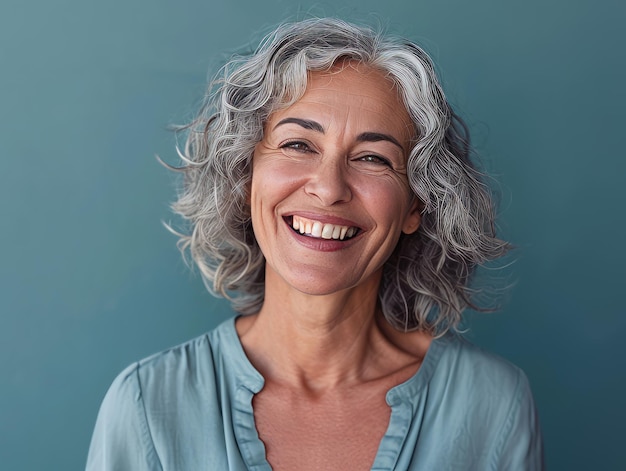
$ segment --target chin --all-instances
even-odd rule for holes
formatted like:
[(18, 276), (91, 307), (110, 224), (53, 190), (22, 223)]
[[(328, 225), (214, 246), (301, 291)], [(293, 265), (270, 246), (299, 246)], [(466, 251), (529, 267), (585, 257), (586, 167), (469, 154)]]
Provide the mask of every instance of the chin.
[(314, 279), (308, 282), (301, 279), (290, 284), (292, 288), (303, 294), (314, 296), (320, 296), (331, 295), (346, 290), (356, 285), (351, 285), (345, 282), (339, 283), (335, 282), (335, 280), (324, 280)]
[(321, 296), (330, 295), (356, 288), (361, 288), (370, 292), (374, 289), (377, 293), (380, 277), (378, 272), (368, 275), (357, 276), (357, 274), (352, 273), (348, 276), (335, 270), (323, 269), (302, 269), (297, 272), (291, 273), (283, 280), (292, 288), (303, 294), (314, 296)]

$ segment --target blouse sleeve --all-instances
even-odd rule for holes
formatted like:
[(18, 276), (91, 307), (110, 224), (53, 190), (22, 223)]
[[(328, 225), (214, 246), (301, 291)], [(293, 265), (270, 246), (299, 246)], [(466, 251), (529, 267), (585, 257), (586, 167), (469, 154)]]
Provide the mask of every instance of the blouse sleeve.
[(161, 471), (162, 467), (155, 449), (147, 422), (139, 377), (139, 365), (133, 365), (121, 373), (113, 382), (104, 399), (99, 412), (89, 451), (86, 468), (87, 471)]
[(503, 427), (493, 469), (504, 469), (514, 471), (544, 471), (543, 447), (540, 426), (531, 390), (527, 378), (520, 369), (518, 386), (511, 410)]

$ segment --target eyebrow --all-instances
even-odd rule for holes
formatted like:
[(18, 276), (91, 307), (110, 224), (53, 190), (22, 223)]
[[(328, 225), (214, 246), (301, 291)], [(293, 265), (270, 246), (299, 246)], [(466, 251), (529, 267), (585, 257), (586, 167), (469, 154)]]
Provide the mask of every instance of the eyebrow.
[[(376, 132), (365, 132), (357, 135), (357, 142), (372, 142), (387, 141), (397, 146), (404, 152), (404, 148), (397, 139), (390, 135)], [(285, 124), (296, 124), (308, 130), (312, 130), (324, 134), (325, 130), (321, 124), (315, 121), (292, 117), (288, 117), (278, 122), (274, 127), (274, 129)]]
[(357, 136), (357, 142), (370, 142), (387, 141), (399, 147), (403, 152), (404, 150), (403, 146), (399, 143), (397, 139), (390, 135), (376, 132), (366, 132)]
[(321, 124), (311, 120), (307, 120), (293, 117), (289, 117), (284, 119), (277, 123), (274, 129), (282, 125), (291, 123), (296, 124), (306, 129), (315, 131), (319, 132), (323, 134), (325, 133), (324, 129)]

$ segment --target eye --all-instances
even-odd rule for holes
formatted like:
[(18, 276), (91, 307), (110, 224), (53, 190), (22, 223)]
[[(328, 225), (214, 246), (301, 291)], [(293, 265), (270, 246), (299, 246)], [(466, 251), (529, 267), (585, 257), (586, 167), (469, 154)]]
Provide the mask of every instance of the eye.
[(369, 163), (382, 165), (390, 167), (392, 166), (390, 161), (387, 159), (378, 155), (370, 154), (371, 155), (366, 155), (358, 158), (357, 160)]
[(302, 141), (289, 141), (280, 145), (280, 149), (288, 149), (303, 153), (314, 152), (311, 148), (306, 142)]

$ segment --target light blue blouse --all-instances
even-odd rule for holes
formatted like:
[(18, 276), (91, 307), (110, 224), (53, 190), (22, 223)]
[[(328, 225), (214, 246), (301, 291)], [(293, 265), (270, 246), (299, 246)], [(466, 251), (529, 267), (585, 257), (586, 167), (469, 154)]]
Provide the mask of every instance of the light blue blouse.
[[(101, 406), (91, 444), (87, 464), (87, 471), (202, 470), (271, 470), (255, 426), (252, 405), (252, 397), (263, 388), (264, 379), (245, 356), (232, 318), (207, 334), (130, 366), (115, 379)], [(392, 411), (389, 426), (380, 444), (372, 470), (543, 470), (541, 434), (530, 388), (523, 372), (511, 364), (472, 345), (457, 335), (448, 334), (432, 343), (420, 369), (412, 378), (388, 391), (386, 399)]]

